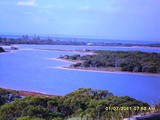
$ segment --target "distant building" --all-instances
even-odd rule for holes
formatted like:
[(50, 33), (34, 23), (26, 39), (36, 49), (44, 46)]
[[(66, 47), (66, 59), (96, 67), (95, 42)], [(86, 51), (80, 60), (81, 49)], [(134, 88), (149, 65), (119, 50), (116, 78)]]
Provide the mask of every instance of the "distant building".
[(87, 43), (88, 46), (89, 44), (89, 46), (94, 44), (92, 43)]

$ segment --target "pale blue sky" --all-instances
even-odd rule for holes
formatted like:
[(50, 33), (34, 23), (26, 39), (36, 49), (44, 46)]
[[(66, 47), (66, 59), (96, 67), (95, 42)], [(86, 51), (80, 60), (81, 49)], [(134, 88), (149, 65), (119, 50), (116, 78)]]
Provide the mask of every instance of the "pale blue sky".
[(124, 39), (131, 40), (135, 39), (144, 40), (160, 40), (160, 0), (0, 0), (0, 33), (26, 34), (53, 34), (76, 35), (102, 37), (109, 39)]

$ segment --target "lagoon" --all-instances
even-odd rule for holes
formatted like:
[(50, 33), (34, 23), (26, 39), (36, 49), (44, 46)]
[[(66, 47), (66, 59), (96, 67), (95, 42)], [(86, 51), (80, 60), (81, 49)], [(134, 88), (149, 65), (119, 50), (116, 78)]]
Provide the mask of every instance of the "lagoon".
[[(45, 58), (55, 58), (61, 55), (69, 54), (70, 55), (75, 53), (64, 52), (46, 51), (35, 50), (32, 48), (45, 49), (49, 48), (52, 49), (84, 49), (86, 46), (64, 46), (32, 45), (20, 45), (17, 47), (21, 50), (5, 53), (0, 54), (0, 62), (1, 66), (0, 69), (1, 73), (0, 78), (0, 87), (20, 90), (35, 91), (49, 94), (58, 95), (64, 95), (79, 88), (90, 88), (103, 90), (106, 89), (118, 96), (124, 96), (126, 95), (151, 104), (155, 104), (156, 101), (160, 99), (160, 76), (145, 75), (129, 74), (102, 73), (98, 72), (82, 71), (77, 71), (57, 69), (52, 67), (62, 66), (66, 65), (70, 65), (70, 63), (60, 61), (48, 60)], [(99, 49), (96, 46), (95, 49)], [(133, 49), (136, 50), (138, 49)]]
[(160, 53), (160, 48), (156, 47), (138, 47), (140, 46), (135, 47), (137, 46), (129, 47), (113, 46), (82, 46), (66, 45), (20, 45), (19, 47), (23, 49), (33, 48), (36, 49), (53, 49), (68, 50), (81, 50), (85, 49), (92, 50), (104, 50), (119, 51), (138, 51), (147, 52), (151, 52)]

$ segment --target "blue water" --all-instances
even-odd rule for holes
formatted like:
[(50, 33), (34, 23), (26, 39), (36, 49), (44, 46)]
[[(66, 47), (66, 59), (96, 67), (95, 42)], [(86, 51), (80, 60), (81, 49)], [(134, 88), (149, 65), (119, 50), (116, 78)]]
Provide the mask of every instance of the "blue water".
[(65, 45), (20, 45), (22, 46), (18, 46), (23, 49), (24, 47), (24, 49), (27, 48), (44, 49), (55, 49), (70, 50), (81, 50), (85, 49), (94, 50), (104, 50), (119, 51), (136, 51), (149, 52), (153, 52), (160, 53), (160, 48), (150, 47), (118, 47), (112, 46), (114, 47), (108, 46), (81, 46)]
[(1, 66), (0, 69), (1, 73), (0, 78), (0, 87), (3, 87), (12, 89), (25, 90), (41, 92), (50, 94), (59, 95), (64, 95), (79, 88), (88, 88), (99, 89), (103, 90), (106, 89), (118, 96), (123, 96), (127, 95), (134, 98), (153, 104), (160, 99), (160, 76), (139, 75), (127, 74), (103, 73), (83, 71), (61, 70), (62, 69), (50, 68), (53, 67), (67, 65), (71, 64), (70, 63), (58, 61), (55, 61), (44, 59), (47, 58), (59, 57), (60, 55), (71, 54), (73, 53), (58, 52), (48, 51), (34, 51), (25, 48), (45, 48), (45, 46), (31, 46), (23, 45), (18, 47), (21, 50), (9, 53), (4, 53), (0, 54), (0, 62)]

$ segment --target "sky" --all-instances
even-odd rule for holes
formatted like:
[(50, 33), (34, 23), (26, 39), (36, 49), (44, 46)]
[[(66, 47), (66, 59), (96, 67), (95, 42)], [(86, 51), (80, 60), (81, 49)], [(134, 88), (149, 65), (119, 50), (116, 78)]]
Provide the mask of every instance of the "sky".
[(138, 40), (151, 40), (160, 41), (160, 0), (0, 0), (0, 34), (27, 34), (50, 35), (56, 35), (79, 36), (86, 36), (91, 37), (111, 39)]

